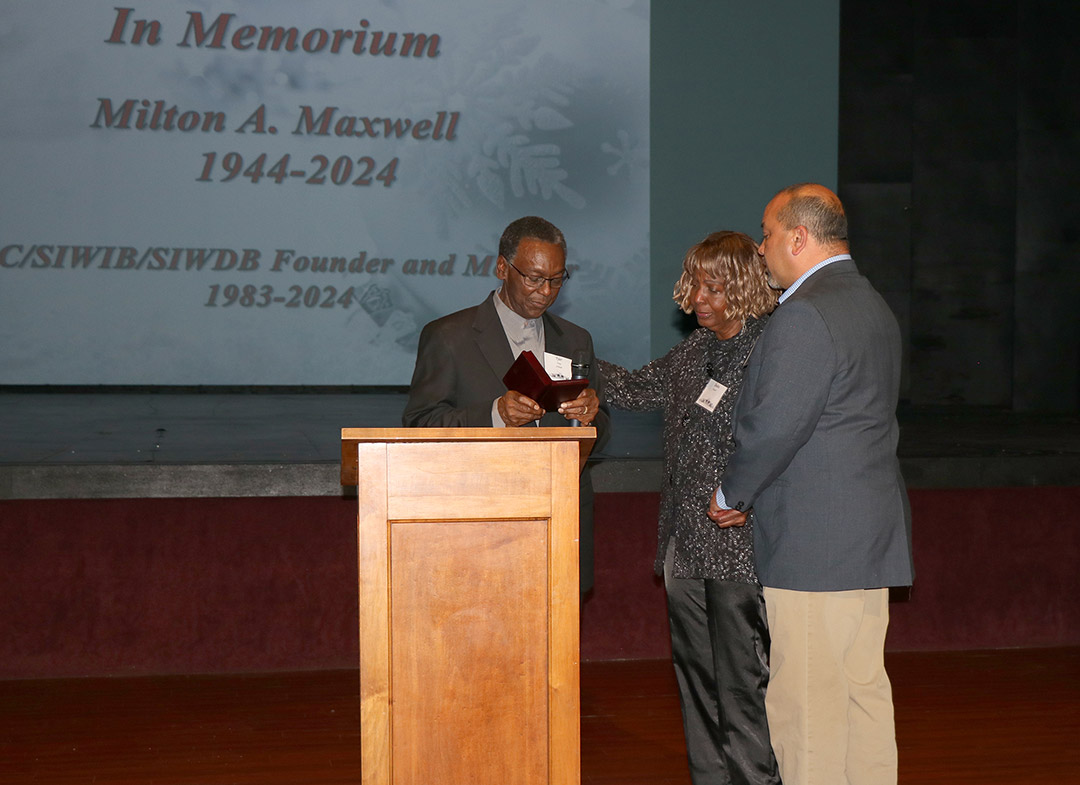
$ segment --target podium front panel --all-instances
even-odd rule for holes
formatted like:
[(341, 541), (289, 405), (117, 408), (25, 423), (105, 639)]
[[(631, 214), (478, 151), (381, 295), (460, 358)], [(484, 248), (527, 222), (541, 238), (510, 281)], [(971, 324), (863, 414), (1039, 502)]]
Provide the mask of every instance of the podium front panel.
[(449, 516), (488, 518), (532, 516), (547, 518), (551, 513), (551, 445), (547, 443), (487, 443), (481, 451), (475, 442), (458, 443), (422, 443), (394, 445), (388, 454), (388, 513), (391, 519), (444, 519)]
[(580, 778), (580, 723), (578, 637), (578, 546), (577, 535), (579, 444), (571, 440), (519, 442), (477, 440), (359, 444), (358, 503), (362, 778), (365, 785), (473, 785), (477, 783), (578, 785)]
[[(547, 578), (547, 521), (488, 521), (452, 523), (404, 523), (391, 526), (391, 601), (394, 768), (395, 783), (439, 783), (443, 785), (473, 785), (480, 781), (518, 785), (547, 782)], [(478, 771), (491, 779), (477, 780)]]

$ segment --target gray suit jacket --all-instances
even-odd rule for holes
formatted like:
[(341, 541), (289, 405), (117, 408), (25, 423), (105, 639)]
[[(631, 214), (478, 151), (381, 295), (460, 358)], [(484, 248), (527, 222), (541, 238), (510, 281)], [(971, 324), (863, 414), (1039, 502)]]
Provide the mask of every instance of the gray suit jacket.
[(744, 384), (735, 412), (735, 452), (721, 481), (729, 506), (755, 510), (754, 544), (756, 569), (763, 586), (806, 591), (837, 591), (911, 584), (912, 577), (910, 512), (896, 454), (898, 427), (895, 416), (900, 378), (901, 352), (899, 325), (885, 302), (849, 260), (829, 264), (807, 279), (773, 314), (749, 360)]
[[(482, 304), (444, 316), (426, 325), (421, 332), (414, 372), (402, 420), (404, 427), (491, 427), (491, 403), (507, 391), (502, 378), (515, 359), (494, 305), (492, 293)], [(546, 351), (571, 358), (579, 351), (586, 352), (590, 363), (589, 385), (598, 390), (599, 369), (594, 355), (591, 337), (586, 329), (546, 312), (543, 317)], [(582, 592), (591, 587), (593, 582), (592, 517), (593, 490), (587, 468), (582, 474), (580, 489), (580, 572)], [(610, 435), (610, 418), (603, 405), (593, 423), (597, 430), (596, 451), (604, 445)], [(566, 427), (570, 422), (557, 412), (545, 414), (539, 425), (549, 427)]]

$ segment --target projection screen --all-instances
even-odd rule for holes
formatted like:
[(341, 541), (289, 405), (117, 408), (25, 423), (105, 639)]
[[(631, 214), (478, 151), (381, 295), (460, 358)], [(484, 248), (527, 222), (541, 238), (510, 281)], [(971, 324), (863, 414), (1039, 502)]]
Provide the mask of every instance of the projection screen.
[(493, 289), (498, 236), (508, 222), (523, 215), (543, 215), (565, 231), (572, 275), (553, 310), (590, 329), (600, 355), (635, 367), (649, 359), (649, 2), (589, 0), (344, 2), (340, 0), (120, 4), (100, 1), (13, 0), (0, 9), (0, 194), (0, 384), (13, 385), (396, 385), (409, 383), (419, 329), (432, 318), (478, 303)]

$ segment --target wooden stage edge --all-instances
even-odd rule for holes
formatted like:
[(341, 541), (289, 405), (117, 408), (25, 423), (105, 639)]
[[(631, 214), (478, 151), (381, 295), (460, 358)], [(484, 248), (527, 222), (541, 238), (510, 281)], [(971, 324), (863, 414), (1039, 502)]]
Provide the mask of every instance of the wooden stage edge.
[[(265, 674), (0, 681), (0, 783), (154, 783), (158, 785), (298, 785), (360, 782), (358, 677), (356, 671), (313, 671)], [(946, 652), (899, 652), (886, 655), (896, 701), (901, 785), (956, 783), (1048, 785), (1080, 781), (1080, 648)], [(673, 674), (666, 660), (584, 662), (581, 667), (582, 784), (590, 785), (689, 785)]]

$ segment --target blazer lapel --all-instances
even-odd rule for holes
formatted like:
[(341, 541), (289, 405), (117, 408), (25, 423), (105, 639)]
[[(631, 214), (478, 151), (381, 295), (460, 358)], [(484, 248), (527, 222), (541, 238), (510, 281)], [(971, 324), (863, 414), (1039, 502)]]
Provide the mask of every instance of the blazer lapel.
[[(549, 353), (571, 358), (572, 347), (569, 346), (564, 332), (550, 316), (546, 311), (543, 315), (545, 342), (545, 351)], [(543, 363), (542, 356), (539, 360)]]
[(513, 354), (494, 305), (492, 297), (497, 296), (494, 292), (477, 309), (477, 313), (472, 326), (477, 347), (494, 374), (500, 382), (514, 360)]

